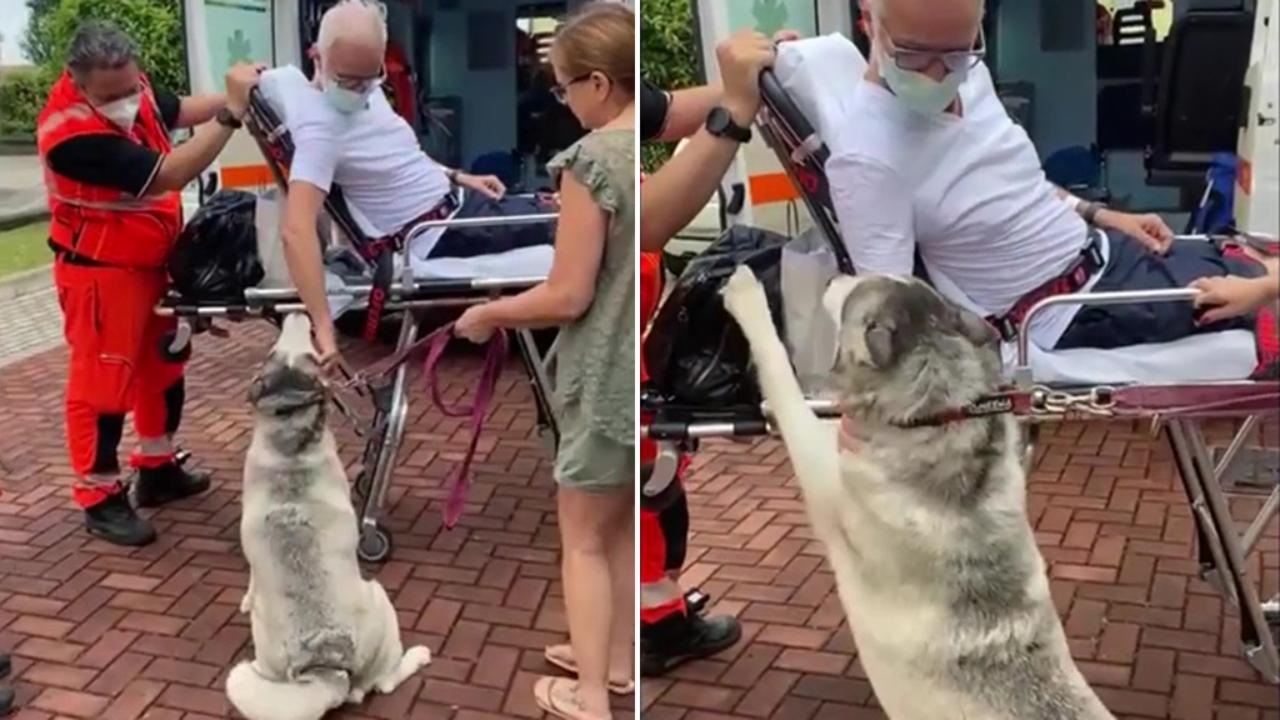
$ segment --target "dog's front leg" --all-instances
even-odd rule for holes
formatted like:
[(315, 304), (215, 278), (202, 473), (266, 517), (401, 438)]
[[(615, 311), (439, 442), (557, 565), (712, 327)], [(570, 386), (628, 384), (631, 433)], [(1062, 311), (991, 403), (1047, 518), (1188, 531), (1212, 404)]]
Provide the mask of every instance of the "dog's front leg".
[(809, 407), (793, 370), (785, 348), (773, 325), (764, 289), (748, 267), (740, 265), (730, 278), (722, 292), (725, 307), (738, 323), (749, 344), (760, 387), (784, 442), (796, 473), (802, 484), (835, 475), (838, 454), (836, 430), (820, 420)]

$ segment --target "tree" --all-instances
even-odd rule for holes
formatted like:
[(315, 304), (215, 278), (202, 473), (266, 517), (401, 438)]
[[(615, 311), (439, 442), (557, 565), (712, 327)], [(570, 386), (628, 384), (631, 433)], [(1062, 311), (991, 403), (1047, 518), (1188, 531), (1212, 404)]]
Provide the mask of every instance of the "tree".
[[(40, 60), (32, 59), (50, 72), (60, 71), (65, 64), (67, 49), (76, 30), (82, 22), (92, 19), (113, 22), (136, 42), (141, 55), (140, 64), (155, 85), (177, 93), (185, 93), (188, 85), (182, 28), (176, 0), (28, 0), (33, 12), (34, 30), (28, 31), (28, 46), (47, 54)], [(46, 12), (36, 21), (36, 4), (44, 4)]]
[[(641, 69), (646, 79), (656, 86), (665, 89), (675, 89), (696, 85), (702, 82), (700, 70), (698, 43), (693, 31), (693, 14), (689, 0), (643, 0), (640, 4), (641, 26)], [(645, 169), (651, 170), (661, 164), (670, 154), (672, 148), (658, 145), (648, 145), (644, 148), (643, 161)]]
[(29, 9), (27, 28), (21, 44), (25, 53), (32, 63), (39, 65), (45, 64), (56, 54), (38, 30), (40, 22), (58, 6), (60, 0), (27, 0), (27, 5)]

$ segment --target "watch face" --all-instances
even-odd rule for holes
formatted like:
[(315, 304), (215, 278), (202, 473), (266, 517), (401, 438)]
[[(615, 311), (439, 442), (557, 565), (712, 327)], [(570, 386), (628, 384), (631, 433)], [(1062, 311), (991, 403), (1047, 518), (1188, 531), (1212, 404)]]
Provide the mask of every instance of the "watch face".
[(710, 132), (717, 135), (723, 134), (728, 129), (729, 119), (727, 111), (721, 107), (715, 107), (709, 114), (707, 122), (707, 127)]

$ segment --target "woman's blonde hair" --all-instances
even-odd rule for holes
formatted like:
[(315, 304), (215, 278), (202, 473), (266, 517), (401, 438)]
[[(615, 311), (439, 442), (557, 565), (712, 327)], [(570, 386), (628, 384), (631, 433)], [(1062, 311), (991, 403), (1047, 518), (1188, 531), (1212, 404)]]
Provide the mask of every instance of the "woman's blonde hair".
[(609, 77), (628, 97), (634, 94), (634, 74), (635, 13), (624, 4), (596, 0), (586, 5), (566, 21), (557, 31), (551, 49), (551, 57), (563, 72), (576, 78), (593, 72), (599, 72)]

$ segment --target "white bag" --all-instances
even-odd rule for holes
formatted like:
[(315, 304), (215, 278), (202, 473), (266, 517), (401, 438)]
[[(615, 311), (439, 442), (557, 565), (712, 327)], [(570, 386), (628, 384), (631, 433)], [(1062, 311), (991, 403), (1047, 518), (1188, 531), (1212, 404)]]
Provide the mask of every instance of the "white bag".
[(271, 190), (258, 196), (255, 211), (255, 224), (257, 251), (264, 273), (263, 279), (259, 284), (259, 288), (272, 289), (293, 287), (284, 253), (281, 232), (281, 204), (276, 190)]
[(799, 383), (807, 396), (813, 397), (823, 393), (835, 357), (836, 347), (836, 326), (823, 307), (822, 298), (829, 282), (840, 273), (834, 252), (816, 227), (810, 227), (783, 247), (781, 262), (781, 283), (786, 343)]

